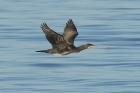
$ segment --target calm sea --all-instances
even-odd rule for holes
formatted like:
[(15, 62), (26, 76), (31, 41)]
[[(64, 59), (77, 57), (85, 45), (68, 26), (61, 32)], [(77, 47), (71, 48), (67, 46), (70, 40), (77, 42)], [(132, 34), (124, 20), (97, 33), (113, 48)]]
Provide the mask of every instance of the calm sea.
[[(140, 93), (140, 0), (1, 0), (0, 3), (0, 93)], [(43, 22), (46, 22), (50, 28), (57, 32), (61, 34), (62, 33), (66, 23), (69, 19), (73, 20), (78, 30), (79, 34), (75, 40), (75, 46), (79, 46), (86, 43), (99, 44), (95, 48), (85, 50), (79, 53), (75, 53), (64, 56), (56, 56), (48, 54), (42, 53), (37, 53), (34, 51), (38, 50), (51, 48), (50, 43), (46, 40), (43, 32), (41, 31), (40, 26)]]

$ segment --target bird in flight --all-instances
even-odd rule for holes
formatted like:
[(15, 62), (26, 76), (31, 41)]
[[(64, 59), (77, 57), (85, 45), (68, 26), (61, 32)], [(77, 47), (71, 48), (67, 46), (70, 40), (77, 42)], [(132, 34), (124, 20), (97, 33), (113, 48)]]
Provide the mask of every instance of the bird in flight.
[(92, 44), (90, 44), (90, 43), (82, 45), (78, 47), (75, 47), (74, 44), (74, 40), (78, 34), (76, 27), (74, 24), (74, 23), (71, 18), (66, 24), (65, 29), (64, 27), (64, 31), (62, 35), (57, 33), (48, 27), (46, 23), (41, 24), (41, 28), (42, 30), (45, 34), (47, 40), (51, 43), (52, 47), (51, 49), (43, 50), (35, 51), (37, 52), (41, 52), (57, 55), (66, 55), (72, 53), (77, 53), (85, 49), (91, 48), (96, 45)]

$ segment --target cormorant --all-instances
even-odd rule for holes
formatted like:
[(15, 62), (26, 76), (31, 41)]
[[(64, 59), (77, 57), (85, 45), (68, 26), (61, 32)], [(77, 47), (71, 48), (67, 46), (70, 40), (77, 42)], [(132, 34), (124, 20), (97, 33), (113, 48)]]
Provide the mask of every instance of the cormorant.
[(35, 52), (43, 52), (52, 54), (57, 55), (64, 55), (72, 53), (76, 53), (81, 51), (85, 49), (91, 48), (96, 45), (90, 44), (85, 44), (78, 47), (75, 47), (74, 44), (74, 40), (78, 34), (76, 27), (73, 22), (71, 18), (66, 24), (66, 28), (65, 26), (64, 31), (62, 35), (59, 34), (54, 31), (48, 27), (46, 23), (41, 24), (41, 28), (42, 30), (45, 34), (47, 40), (51, 43), (52, 47), (51, 49), (45, 50), (40, 50)]

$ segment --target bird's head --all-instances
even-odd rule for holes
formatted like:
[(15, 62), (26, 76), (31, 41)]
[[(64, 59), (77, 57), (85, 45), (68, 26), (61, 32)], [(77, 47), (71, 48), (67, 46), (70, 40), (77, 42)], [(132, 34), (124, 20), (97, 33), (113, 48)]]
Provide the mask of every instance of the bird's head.
[(90, 43), (83, 45), (87, 48), (91, 48), (98, 45), (93, 44), (88, 44)]
[(81, 50), (88, 49), (88, 48), (92, 48), (94, 46), (98, 46), (94, 44), (88, 44), (90, 43), (82, 45), (78, 48)]

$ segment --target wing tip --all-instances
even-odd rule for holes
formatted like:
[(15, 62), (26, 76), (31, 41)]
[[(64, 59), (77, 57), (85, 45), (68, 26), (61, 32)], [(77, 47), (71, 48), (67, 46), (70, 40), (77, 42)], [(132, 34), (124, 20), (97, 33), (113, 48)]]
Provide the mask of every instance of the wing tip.
[(69, 19), (68, 23), (69, 21), (69, 23), (74, 21), (71, 20), (73, 19)]
[(74, 25), (74, 21), (73, 23), (72, 19), (69, 19), (67, 23), (65, 24), (68, 25)]
[(69, 19), (69, 21), (72, 21), (72, 19)]
[(42, 29), (47, 27), (48, 28), (49, 28), (45, 22), (43, 22), (40, 27), (41, 29), (42, 27)]

